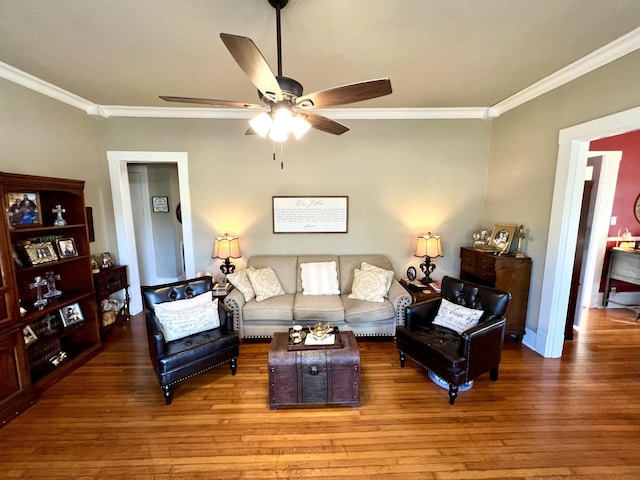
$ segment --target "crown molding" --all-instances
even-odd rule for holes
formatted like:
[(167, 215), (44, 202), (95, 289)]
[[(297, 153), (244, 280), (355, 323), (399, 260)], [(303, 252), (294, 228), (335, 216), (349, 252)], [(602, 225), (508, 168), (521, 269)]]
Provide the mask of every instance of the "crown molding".
[(570, 82), (586, 74), (618, 59), (640, 48), (640, 27), (639, 27), (608, 44), (550, 75), (502, 101), (492, 106), (498, 115), (517, 107), (546, 93)]
[[(492, 109), (484, 107), (463, 108), (348, 108), (326, 109), (314, 109), (313, 112), (334, 119), (439, 119), (484, 119), (496, 116)], [(87, 113), (106, 117), (171, 118), (212, 119), (250, 119), (256, 115), (256, 110), (248, 109), (192, 107), (139, 107), (117, 106), (96, 106)]]
[[(624, 56), (640, 48), (640, 26), (599, 49), (490, 107), (420, 108), (353, 108), (319, 109), (313, 111), (333, 119), (396, 119), (400, 120), (415, 119), (484, 119), (495, 118), (504, 113)], [(7, 64), (0, 61), (0, 77), (84, 111), (88, 114), (106, 117), (174, 118), (209, 119), (249, 119), (255, 114), (255, 110), (223, 108), (189, 107), (150, 107), (108, 106), (96, 104)]]
[(0, 77), (34, 91), (82, 110), (88, 113), (91, 108), (95, 107), (95, 104), (85, 99), (27, 73), (3, 62), (0, 62)]

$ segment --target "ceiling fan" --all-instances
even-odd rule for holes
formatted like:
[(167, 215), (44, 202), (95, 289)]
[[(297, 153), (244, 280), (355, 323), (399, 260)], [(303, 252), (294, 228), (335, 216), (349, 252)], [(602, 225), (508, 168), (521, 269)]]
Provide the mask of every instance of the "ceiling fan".
[(287, 4), (289, 0), (267, 0), (276, 10), (277, 49), (278, 71), (276, 76), (252, 40), (246, 37), (223, 33), (220, 34), (221, 39), (235, 60), (258, 90), (260, 104), (235, 101), (169, 96), (160, 96), (164, 101), (199, 104), (221, 107), (256, 109), (267, 109), (252, 119), (247, 134), (257, 134), (277, 142), (285, 141), (291, 133), (298, 139), (311, 127), (330, 134), (340, 135), (350, 130), (346, 126), (324, 116), (310, 111), (315, 108), (329, 107), (354, 103), (387, 95), (392, 93), (390, 78), (375, 79), (343, 85), (303, 95), (303, 86), (295, 79), (283, 76), (282, 69), (280, 12)]

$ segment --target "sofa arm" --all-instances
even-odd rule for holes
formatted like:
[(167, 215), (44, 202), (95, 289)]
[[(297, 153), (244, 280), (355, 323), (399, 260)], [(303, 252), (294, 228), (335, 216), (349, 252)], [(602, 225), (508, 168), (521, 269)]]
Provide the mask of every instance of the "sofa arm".
[(237, 289), (233, 289), (224, 299), (224, 304), (230, 311), (232, 315), (232, 329), (241, 333), (242, 317), (242, 309), (245, 303), (244, 297), (241, 292)]
[(412, 303), (412, 297), (402, 285), (394, 278), (392, 282), (388, 293), (388, 297), (394, 308), (396, 319), (396, 325), (405, 325), (405, 309)]
[(462, 333), (459, 353), (466, 358), (473, 356), (474, 360), (469, 365), (469, 378), (473, 378), (493, 368), (497, 367), (501, 360), (502, 347), (503, 345), (506, 322), (505, 317), (496, 317), (469, 329)]
[(418, 328), (432, 323), (439, 308), (441, 301), (439, 297), (409, 305), (406, 310), (405, 326), (410, 329), (413, 328)]

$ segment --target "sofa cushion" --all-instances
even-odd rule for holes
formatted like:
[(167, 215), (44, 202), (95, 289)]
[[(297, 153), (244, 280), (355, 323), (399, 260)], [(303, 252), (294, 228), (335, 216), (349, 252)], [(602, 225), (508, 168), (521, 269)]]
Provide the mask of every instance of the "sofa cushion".
[(363, 270), (370, 270), (376, 272), (385, 277), (386, 281), (386, 291), (385, 296), (388, 296), (388, 292), (393, 280), (394, 276), (394, 272), (391, 270), (381, 268), (370, 264), (366, 262), (362, 262), (360, 268)]
[(256, 301), (259, 302), (277, 296), (284, 295), (285, 293), (275, 273), (271, 267), (267, 267), (259, 269), (248, 270), (248, 275), (256, 297)]
[(256, 269), (271, 267), (275, 273), (285, 293), (290, 294), (296, 293), (298, 285), (298, 257), (294, 255), (259, 255), (248, 258), (247, 267), (253, 267)]
[(258, 302), (254, 299), (246, 303), (243, 307), (243, 319), (251, 321), (260, 320), (280, 320), (293, 322), (293, 310), (294, 294), (286, 294), (274, 297)]
[(342, 294), (342, 300), (344, 307), (344, 318), (346, 323), (362, 323), (386, 320), (395, 317), (395, 311), (393, 305), (389, 300), (385, 300), (381, 303), (358, 300), (350, 298), (347, 294)]
[(305, 295), (336, 295), (340, 294), (337, 274), (337, 266), (335, 261), (329, 262), (320, 262), (300, 263), (301, 275), (302, 293)]
[(345, 320), (343, 301), (339, 295), (318, 295), (312, 296), (308, 295), (296, 294), (294, 299), (293, 316), (294, 320), (299, 322), (304, 321), (340, 322)]
[(369, 255), (343, 255), (339, 256), (339, 280), (341, 293), (351, 293), (351, 289), (354, 279), (354, 273), (355, 269), (361, 268), (362, 261), (387, 270), (391, 270), (391, 263), (385, 255), (373, 254)]
[(227, 275), (227, 278), (232, 285), (240, 291), (244, 298), (246, 303), (252, 299), (255, 298), (255, 293), (252, 286), (248, 275), (248, 271), (253, 269), (253, 267), (249, 267), (251, 268), (238, 271)]
[(481, 310), (474, 309), (455, 304), (443, 298), (441, 301), (438, 311), (434, 319), (433, 324), (449, 328), (460, 334), (466, 330), (478, 324), (479, 321), (484, 312)]
[(382, 303), (387, 292), (386, 283), (387, 285), (387, 279), (385, 274), (379, 271), (369, 270), (355, 269), (354, 274), (354, 281), (348, 298), (358, 300), (364, 300), (373, 302)]
[(211, 293), (205, 293), (192, 298), (160, 303), (155, 306), (155, 313), (166, 341), (168, 342), (176, 340), (198, 333), (220, 327), (220, 321), (218, 311), (218, 299), (212, 300)]

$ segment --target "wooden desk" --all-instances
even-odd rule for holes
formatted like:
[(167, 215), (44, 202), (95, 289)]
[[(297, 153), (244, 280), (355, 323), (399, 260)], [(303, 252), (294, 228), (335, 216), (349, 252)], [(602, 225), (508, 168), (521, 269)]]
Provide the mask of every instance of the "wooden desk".
[(640, 305), (632, 305), (620, 304), (614, 301), (610, 300), (610, 283), (612, 279), (636, 285), (640, 285), (640, 250), (631, 250), (614, 247), (610, 249), (611, 256), (607, 273), (603, 304), (606, 308), (610, 302), (621, 306), (630, 308), (638, 313), (638, 318), (640, 318)]

